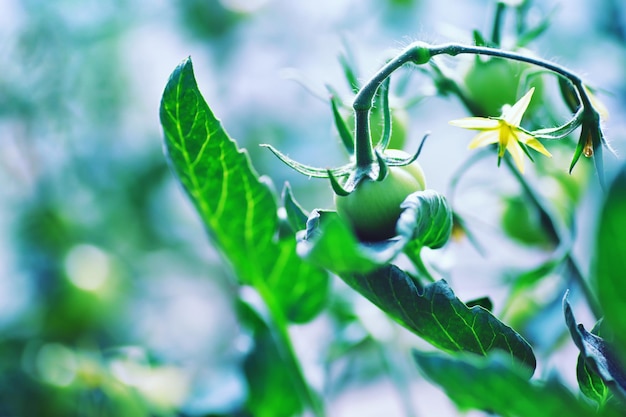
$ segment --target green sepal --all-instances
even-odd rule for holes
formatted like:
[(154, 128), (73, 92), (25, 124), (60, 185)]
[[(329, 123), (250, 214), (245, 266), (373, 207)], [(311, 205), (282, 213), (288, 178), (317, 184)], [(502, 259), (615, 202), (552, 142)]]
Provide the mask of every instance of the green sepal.
[(392, 131), (392, 123), (390, 107), (389, 102), (389, 88), (390, 78), (387, 78), (381, 85), (379, 92), (380, 96), (379, 100), (383, 113), (383, 127), (382, 136), (376, 146), (377, 149), (383, 152), (388, 148), (390, 142)]
[(555, 140), (559, 140), (564, 138), (570, 134), (581, 125), (582, 117), (584, 112), (582, 108), (580, 108), (569, 121), (560, 126), (552, 128), (547, 128), (535, 130), (527, 133), (539, 139)]
[(469, 307), (459, 300), (445, 280), (441, 280), (422, 286), (410, 275), (394, 265), (386, 265), (367, 274), (345, 273), (339, 275), (345, 282), (405, 327), (435, 347), (450, 352), (469, 352), (481, 355), (486, 355), (495, 350), (506, 351), (511, 361), (523, 363), (526, 367), (526, 378), (533, 374), (536, 364), (536, 360), (531, 347), (520, 335), (481, 306)]
[(378, 174), (376, 180), (377, 181), (383, 181), (386, 177), (389, 171), (387, 163), (384, 158), (381, 154), (378, 149), (374, 150), (378, 166)]
[[(585, 373), (592, 372), (599, 376), (606, 386), (610, 387), (613, 393), (619, 396), (622, 400), (626, 400), (626, 369), (615, 353), (614, 347), (602, 338), (587, 331), (582, 324), (577, 324), (566, 294), (563, 300), (563, 307), (566, 323), (573, 341), (579, 349), (581, 357), (584, 358), (585, 368)], [(583, 392), (587, 395), (593, 390), (594, 392), (592, 399), (602, 404), (606, 399), (607, 393), (602, 389), (601, 385), (597, 379), (585, 381), (579, 378), (579, 383)], [(588, 388), (584, 390), (583, 385)]]
[(422, 138), (418, 147), (415, 153), (406, 158), (391, 157), (388, 155), (384, 156), (386, 162), (388, 166), (405, 166), (410, 164), (416, 160), (420, 155), (427, 138), (430, 134), (428, 131)]
[(571, 174), (575, 166), (578, 162), (582, 154), (586, 143), (586, 139), (583, 139), (583, 134), (587, 132), (585, 132), (585, 127), (583, 127), (583, 133), (581, 133), (581, 136), (576, 146), (569, 169), (569, 173)]
[[(491, 46), (486, 40), (483, 35), (479, 30), (475, 29), (472, 32), (472, 36), (474, 41), (474, 45), (479, 46)], [(477, 55), (476, 58), (480, 58)]]
[(576, 90), (577, 98), (586, 104), (582, 107), (582, 113), (580, 117), (580, 122), (582, 126), (581, 133), (570, 167), (570, 172), (574, 167), (583, 152), (588, 157), (593, 156), (594, 165), (600, 184), (604, 187), (605, 183), (604, 176), (603, 153), (602, 149), (604, 145), (615, 156), (615, 151), (611, 148), (604, 138), (600, 123), (600, 116), (597, 110), (591, 104), (591, 100), (588, 93), (582, 85)]
[(327, 170), (327, 175), (330, 181), (331, 185), (331, 187), (336, 195), (344, 197), (348, 195), (353, 191), (353, 187), (348, 189), (344, 188), (337, 179), (331, 170)]
[(531, 155), (527, 145), (524, 143), (520, 141), (518, 141), (519, 146), (530, 160), (530, 161), (534, 163), (534, 159), (532, 155)]
[[(328, 173), (329, 169), (325, 168), (318, 168), (302, 164), (290, 158), (269, 144), (262, 144), (259, 146), (267, 148), (284, 163), (298, 172), (309, 177), (320, 178), (328, 178)], [(333, 174), (337, 176), (343, 176), (349, 174), (353, 168), (353, 164), (345, 164), (347, 165), (332, 169)]]
[(331, 106), (334, 120), (337, 131), (344, 147), (349, 155), (353, 155), (355, 148), (354, 140), (351, 131), (342, 116), (340, 112), (337, 104), (337, 100), (335, 96), (331, 96)]

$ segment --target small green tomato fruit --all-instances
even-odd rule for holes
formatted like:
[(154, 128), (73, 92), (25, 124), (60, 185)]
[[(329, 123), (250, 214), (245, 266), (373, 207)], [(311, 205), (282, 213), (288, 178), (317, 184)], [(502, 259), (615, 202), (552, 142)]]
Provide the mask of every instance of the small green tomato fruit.
[[(424, 173), (417, 161), (406, 166), (398, 167), (389, 167), (388, 174), (383, 181), (376, 181), (368, 179), (361, 181), (353, 192), (346, 196), (335, 196), (335, 202), (338, 215), (349, 222), (359, 239), (366, 241), (377, 241), (387, 239), (396, 235), (396, 224), (401, 212), (400, 206), (407, 196), (417, 191), (423, 191), (425, 187)], [(397, 157), (407, 157), (406, 152), (395, 150), (386, 150), (385, 155)]]
[(529, 107), (529, 113), (541, 105), (541, 98), (543, 91), (543, 83), (541, 77), (534, 76), (529, 79), (528, 85), (521, 85), (524, 73), (533, 70), (532, 65), (526, 63), (498, 58), (491, 58), (485, 61), (475, 59), (465, 74), (464, 81), (468, 98), (478, 106), (482, 114), (480, 116), (488, 116), (495, 117), (500, 115), (504, 105), (512, 105), (533, 86), (535, 91)]

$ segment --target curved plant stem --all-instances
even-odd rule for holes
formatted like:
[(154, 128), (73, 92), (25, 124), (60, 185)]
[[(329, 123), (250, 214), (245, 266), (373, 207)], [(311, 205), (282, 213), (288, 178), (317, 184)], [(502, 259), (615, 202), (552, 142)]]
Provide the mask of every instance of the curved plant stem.
[[(443, 54), (453, 56), (464, 54), (484, 55), (524, 62), (541, 67), (567, 80), (573, 86), (582, 107), (582, 114), (576, 114), (574, 122), (576, 128), (581, 123), (592, 135), (592, 141), (593, 149), (598, 153), (594, 159), (601, 184), (603, 181), (601, 145), (606, 144), (602, 137), (600, 126), (600, 116), (591, 103), (591, 99), (580, 77), (566, 68), (546, 60), (528, 56), (518, 53), (495, 48), (458, 44), (454, 43), (438, 45), (429, 45), (419, 41), (411, 44), (385, 65), (363, 86), (357, 94), (353, 103), (353, 107), (355, 115), (355, 142), (356, 168), (366, 174), (370, 172), (375, 161), (369, 127), (369, 119), (373, 101), (376, 92), (383, 82), (395, 71), (407, 63), (423, 64), (430, 61), (432, 57)], [(580, 145), (570, 170), (576, 162), (583, 149)]]
[(406, 63), (415, 61), (422, 49), (417, 48), (417, 45), (424, 45), (420, 43), (411, 45), (381, 68), (361, 89), (356, 96), (353, 103), (353, 107), (355, 115), (355, 143), (356, 165), (360, 168), (366, 168), (372, 165), (375, 160), (369, 126), (369, 119), (373, 101), (376, 92), (383, 82), (395, 71)]
[[(504, 51), (499, 49), (486, 47), (464, 45), (460, 44), (451, 43), (441, 45), (431, 46), (429, 50), (431, 57), (436, 55), (443, 54), (454, 56), (461, 54), (474, 54), (492, 56), (524, 62), (544, 68), (568, 80), (572, 84), (576, 91), (579, 99), (588, 117), (593, 120), (599, 125), (599, 116), (593, 107), (588, 93), (584, 87), (581, 77), (564, 67), (546, 60), (534, 57), (527, 56), (516, 52)], [(421, 48), (424, 46), (420, 43), (413, 48)]]
[(435, 56), (440, 54), (444, 54), (454, 56), (461, 54), (473, 54), (493, 56), (519, 61), (525, 62), (542, 67), (560, 75), (571, 81), (574, 86), (581, 85), (582, 87), (582, 82), (581, 78), (564, 67), (546, 60), (521, 54), (516, 52), (506, 51), (494, 48), (450, 43), (451, 44), (436, 45), (429, 48), (431, 56)]
[(374, 160), (371, 154), (371, 139), (369, 135), (369, 114), (374, 96), (378, 88), (392, 73), (405, 64), (411, 62), (419, 62), (421, 56), (426, 48), (430, 57), (443, 54), (453, 56), (463, 54), (486, 55), (524, 62), (544, 68), (568, 80), (573, 86), (583, 107), (590, 118), (595, 114), (598, 124), (600, 119), (593, 107), (588, 93), (584, 87), (581, 77), (564, 67), (546, 60), (496, 48), (467, 45), (453, 43), (438, 45), (427, 45), (422, 42), (415, 42), (408, 47), (384, 66), (364, 85), (355, 98), (353, 105), (356, 117), (356, 140), (358, 149), (360, 141), (363, 147), (369, 144), (370, 151), (363, 153), (363, 164), (370, 157), (369, 164)]

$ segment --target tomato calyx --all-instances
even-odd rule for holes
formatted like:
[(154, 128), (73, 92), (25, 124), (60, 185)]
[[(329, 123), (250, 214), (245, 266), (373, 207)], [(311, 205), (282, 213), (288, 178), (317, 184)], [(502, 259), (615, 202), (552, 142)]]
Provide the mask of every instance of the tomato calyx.
[[(424, 136), (416, 152), (412, 155), (398, 150), (387, 150), (391, 140), (393, 122), (389, 102), (389, 75), (403, 64), (408, 62), (430, 60), (426, 44), (416, 43), (398, 57), (388, 63), (383, 75), (377, 75), (357, 91), (352, 107), (354, 112), (354, 130), (350, 129), (340, 112), (339, 103), (332, 89), (330, 101), (331, 108), (339, 136), (350, 157), (348, 164), (335, 168), (319, 168), (305, 165), (291, 159), (269, 145), (261, 145), (269, 148), (280, 160), (295, 170), (309, 177), (328, 178), (334, 193), (338, 213), (352, 229), (360, 240), (371, 241), (384, 240), (396, 235), (395, 227), (402, 211), (401, 204), (411, 194), (418, 191), (423, 191), (425, 186), (423, 173), (416, 160), (420, 154), (428, 134)], [(383, 122), (381, 131), (375, 134), (377, 138), (372, 138), (371, 117), (374, 107), (379, 113)]]
[(385, 176), (379, 174), (378, 178), (362, 177), (360, 181), (354, 184), (354, 189), (349, 193), (345, 192), (341, 193), (336, 191), (335, 202), (337, 213), (351, 228), (359, 240), (366, 242), (376, 242), (392, 238), (397, 235), (396, 225), (403, 209), (402, 205), (408, 196), (414, 193), (425, 189), (424, 173), (418, 163), (414, 161), (407, 165), (386, 167), (385, 158), (391, 158), (411, 159), (412, 157), (399, 150), (390, 150), (383, 155), (376, 153), (386, 168)]

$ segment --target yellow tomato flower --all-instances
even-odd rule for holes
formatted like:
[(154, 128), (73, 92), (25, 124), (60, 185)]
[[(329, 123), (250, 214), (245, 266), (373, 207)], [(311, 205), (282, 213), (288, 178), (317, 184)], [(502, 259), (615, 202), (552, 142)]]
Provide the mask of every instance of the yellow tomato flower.
[(473, 130), (477, 130), (481, 131), (469, 144), (470, 149), (497, 143), (499, 144), (498, 151), (498, 163), (507, 150), (510, 153), (514, 162), (522, 174), (524, 170), (523, 154), (528, 152), (523, 146), (531, 148), (548, 157), (552, 156), (538, 140), (526, 131), (520, 127), (521, 120), (531, 100), (534, 88), (529, 91), (520, 100), (511, 107), (505, 110), (500, 118), (471, 117), (450, 121), (451, 125)]

